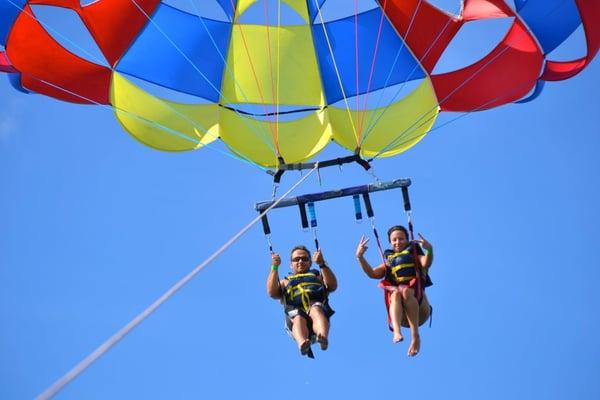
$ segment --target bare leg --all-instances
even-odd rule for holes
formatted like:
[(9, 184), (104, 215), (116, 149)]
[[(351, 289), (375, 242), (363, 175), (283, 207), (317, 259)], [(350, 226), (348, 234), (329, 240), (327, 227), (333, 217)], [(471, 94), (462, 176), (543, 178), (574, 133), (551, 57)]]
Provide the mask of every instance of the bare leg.
[(302, 354), (306, 354), (310, 346), (310, 342), (308, 336), (308, 331), (307, 322), (305, 318), (298, 315), (292, 318), (292, 334)]
[[(431, 306), (425, 293), (419, 307), (419, 326), (422, 326), (430, 318), (431, 312)], [(410, 327), (406, 314), (402, 314), (402, 319), (401, 326), (406, 328)]]
[(312, 306), (309, 311), (309, 314), (312, 320), (313, 324), (313, 330), (317, 337), (317, 340), (322, 350), (326, 350), (328, 346), (328, 342), (329, 322), (320, 306)]
[(412, 288), (408, 288), (402, 291), (402, 297), (403, 299), (407, 317), (411, 332), (411, 342), (408, 351), (408, 356), (411, 357), (417, 355), (420, 350), (420, 336), (418, 326), (419, 328), (419, 305), (416, 299)]
[(390, 294), (390, 306), (389, 311), (392, 324), (393, 332), (393, 342), (398, 343), (403, 341), (403, 337), (401, 331), (401, 321), (403, 310), (402, 303), (401, 292), (395, 291)]

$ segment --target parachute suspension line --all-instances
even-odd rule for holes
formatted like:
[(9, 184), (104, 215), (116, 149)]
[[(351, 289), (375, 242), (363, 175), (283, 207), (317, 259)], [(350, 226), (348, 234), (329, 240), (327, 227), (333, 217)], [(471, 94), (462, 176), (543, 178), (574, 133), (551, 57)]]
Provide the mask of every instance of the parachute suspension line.
[[(319, 186), (322, 186), (322, 178), (320, 172), (320, 168), (318, 168), (317, 171), (317, 178)], [(301, 173), (302, 175), (302, 171), (300, 171)]]
[[(275, 102), (275, 110), (278, 110), (278, 99), (276, 96), (276, 90), (275, 83), (276, 81), (274, 76), (273, 59), (271, 48), (270, 28), (270, 24), (269, 11), (268, 1), (264, 1), (264, 13), (266, 22), (267, 42), (268, 51), (269, 59), (270, 80), (271, 92), (272, 97)], [(281, 155), (280, 151), (279, 140), (279, 125), (278, 116), (277, 116), (275, 125), (275, 129), (273, 135), (275, 146), (277, 150), (277, 155)], [(279, 50), (279, 39), (280, 37), (278, 28), (278, 33), (277, 37), (278, 41), (277, 45)], [(281, 2), (278, 0), (278, 4)], [(278, 25), (280, 22), (278, 20)]]
[(333, 50), (329, 36), (327, 31), (322, 13), (321, 6), (317, 0), (313, 0), (316, 7), (326, 41), (332, 60), (338, 83), (340, 87), (346, 108), (347, 114), (354, 134), (358, 141), (358, 136), (356, 127), (353, 120), (352, 115), (348, 101), (348, 98), (344, 89), (339, 70)]
[(57, 393), (115, 345), (153, 313), (189, 282), (208, 265), (230, 247), (261, 219), (273, 208), (300, 185), (315, 171), (316, 167), (297, 182), (283, 195), (278, 199), (269, 207), (245, 226), (217, 250), (169, 289), (142, 312), (100, 346), (46, 390), (36, 398), (38, 400), (46, 400), (54, 397)]
[[(188, 63), (207, 83), (225, 102), (229, 101), (223, 94), (221, 90), (215, 87), (213, 83), (202, 73), (198, 67), (181, 49), (165, 31), (155, 22), (153, 18), (149, 16), (137, 2), (137, 0), (130, 0), (146, 18)], [(247, 122), (243, 116), (234, 109), (233, 110), (237, 114), (248, 128), (266, 145), (272, 149), (273, 147), (264, 137), (264, 132), (257, 132), (255, 128)]]
[[(535, 81), (529, 81), (516, 87), (511, 90), (488, 101), (484, 103), (477, 108), (473, 110), (465, 112), (456, 117), (449, 120), (439, 125), (434, 128), (430, 129), (428, 133), (441, 129), (450, 124), (455, 122), (460, 119), (468, 116), (474, 112), (480, 111), (485, 109), (488, 105), (493, 103), (500, 99), (519, 91), (525, 87), (533, 83)], [(426, 124), (430, 121), (436, 117), (429, 117), (414, 128), (417, 129)], [(406, 139), (406, 140), (398, 142), (394, 145), (403, 145), (411, 139)], [(371, 172), (373, 168), (370, 169), (369, 172)]]
[(509, 96), (516, 92), (518, 92), (525, 87), (534, 82), (532, 81), (528, 81), (523, 84), (516, 87), (512, 90), (496, 97), (486, 102), (475, 109), (461, 113), (460, 115), (445, 122), (433, 128), (428, 132), (431, 132), (440, 129), (458, 120), (470, 115), (474, 112), (482, 111), (489, 105), (504, 97)]
[(376, 184), (381, 185), (382, 183), (382, 182), (378, 176), (376, 174), (373, 167), (371, 167), (371, 168), (367, 170), (367, 173), (372, 176), (372, 177), (376, 183)]
[[(406, 39), (411, 31), (417, 13), (423, 0), (419, 0), (412, 15), (408, 25), (406, 34), (403, 38), (399, 35), (402, 39), (402, 44), (398, 50), (387, 77), (383, 87), (384, 93), (389, 87), (388, 85), (395, 67), (402, 51), (406, 46)], [(401, 92), (406, 84), (409, 78), (416, 69), (418, 65), (415, 65), (398, 89), (391, 102), (384, 109), (381, 114), (384, 114), (387, 110), (394, 102)], [(381, 117), (379, 117), (373, 124), (373, 119), (376, 113), (373, 113), (370, 117), (367, 126), (367, 131), (363, 138), (363, 143), (368, 136)], [(426, 55), (430, 50), (434, 44), (450, 23), (448, 21), (446, 25), (438, 35), (434, 41), (427, 50)], [(376, 110), (380, 107), (383, 96), (382, 94), (378, 99), (375, 108)], [(385, 10), (387, 5), (387, 0), (384, 0), (382, 14), (382, 18), (385, 14)], [(382, 0), (378, 0), (379, 4)], [(420, 58), (419, 63), (420, 65), (421, 60)]]
[(189, 2), (192, 6), (197, 15), (198, 19), (202, 25), (221, 60), (223, 61), (225, 68), (229, 75), (235, 83), (237, 89), (239, 89), (244, 99), (244, 100), (248, 101), (248, 99), (243, 88), (231, 70), (230, 66), (228, 65), (225, 57), (222, 53), (217, 44), (212, 34), (204, 21), (200, 16), (201, 13), (196, 4), (193, 0), (189, 0)]
[[(233, 81), (236, 87), (240, 92), (243, 98), (247, 102), (249, 102), (248, 98), (246, 94), (225, 58), (218, 46), (212, 34), (204, 21), (200, 16), (200, 11), (197, 6), (194, 0), (189, 0), (201, 23), (216, 51), (223, 63), (228, 74)], [(256, 134), (254, 127), (246, 123), (246, 124), (255, 135), (265, 144), (273, 150), (274, 150), (272, 144), (267, 140), (265, 140), (263, 136), (265, 132), (260, 132), (260, 134)], [(233, 108), (223, 105), (223, 107), (230, 110), (235, 112), (239, 115), (244, 115), (249, 114)], [(234, 26), (232, 20), (232, 28)]]
[[(40, 24), (48, 31), (63, 39), (69, 43), (91, 59), (96, 61), (98, 65), (102, 65), (105, 60), (100, 60), (97, 56), (93, 55), (45, 22), (37, 18), (37, 16), (25, 10), (11, 0), (6, 0), (20, 11)], [(196, 141), (182, 133), (155, 123), (128, 111), (119, 109), (113, 106), (112, 109), (127, 114), (144, 122), (157, 127), (161, 130), (170, 133), (175, 132), (175, 135), (189, 141), (198, 144), (202, 142)], [(183, 114), (162, 99), (157, 98), (163, 105), (186, 121), (192, 126), (199, 128), (202, 132), (216, 139), (218, 138), (196, 122), (192, 120), (187, 116)], [(105, 107), (106, 105), (98, 103), (79, 94), (72, 92), (66, 89), (29, 74), (25, 74), (43, 83), (93, 104), (99, 105)], [(214, 149), (212, 149), (250, 164), (256, 165), (244, 157), (237, 157), (227, 153)], [(134, 0), (132, 0), (138, 9), (150, 20), (150, 18), (140, 7)], [(107, 67), (113, 72), (116, 72), (112, 65)], [(212, 38), (209, 31), (209, 36)], [(208, 147), (206, 144), (204, 147)]]
[(278, 0), (277, 18), (278, 22), (277, 39), (277, 61), (276, 100), (276, 129), (277, 135), (279, 135), (280, 121), (280, 89), (281, 67), (280, 63), (281, 59), (281, 0)]
[[(439, 101), (439, 105), (443, 104), (446, 101), (452, 96), (461, 88), (471, 80), (485, 68), (506, 52), (510, 47), (507, 45), (487, 62), (469, 76), (443, 99)], [(431, 130), (432, 131), (445, 126), (461, 118), (470, 114), (474, 111), (484, 109), (487, 105), (492, 103), (517, 91), (530, 84), (535, 81), (530, 81), (511, 90), (502, 95), (497, 96), (493, 99), (486, 102), (476, 109), (467, 112)], [(397, 142), (404, 133), (412, 129), (415, 124), (408, 128), (389, 144), (372, 157), (370, 161), (376, 158), (391, 146), (397, 144)], [(419, 60), (419, 62), (426, 57), (433, 46), (445, 31), (449, 25), (451, 19), (449, 19), (444, 27), (438, 34), (435, 39), (424, 54)], [(512, 41), (513, 45), (517, 44), (522, 40), (524, 36)], [(433, 110), (431, 109), (418, 119), (416, 123)], [(414, 129), (417, 129), (432, 119), (430, 118)], [(373, 126), (374, 127), (384, 113), (382, 113)], [(549, 15), (554, 11), (550, 11), (545, 15)], [(389, 106), (389, 104), (384, 111), (385, 112)]]
[[(263, 88), (257, 75), (254, 63), (251, 56), (245, 34), (242, 28), (242, 24), (237, 24), (242, 40), (244, 47), (252, 72), (256, 85), (259, 95), (263, 105), (263, 109), (267, 112), (269, 111), (267, 105), (265, 101), (263, 92)], [(269, 124), (269, 130), (275, 147), (270, 146), (274, 152), (277, 157), (281, 157), (280, 149), (277, 141), (272, 122), (270, 120)], [(237, 8), (233, 0), (230, 0), (231, 5), (234, 10), (233, 25), (235, 29), (235, 25), (236, 26), (235, 22), (237, 19)], [(269, 53), (270, 51), (270, 43), (269, 46)]]
[(367, 213), (368, 218), (369, 218), (378, 249), (379, 254), (383, 262), (385, 263), (385, 259), (384, 252), (382, 247), (380, 238), (376, 227), (375, 222), (374, 214), (371, 201), (370, 202), (370, 197), (368, 191), (363, 194), (363, 199)]
[(173, 47), (190, 65), (208, 84), (214, 91), (218, 93), (222, 96), (221, 90), (215, 87), (213, 83), (202, 73), (198, 67), (183, 51), (163, 29), (156, 23), (152, 17), (150, 17), (138, 3), (137, 0), (130, 0), (147, 19), (161, 34)]
[[(529, 81), (516, 87), (511, 90), (504, 93), (492, 99), (487, 101), (481, 105), (477, 108), (473, 110), (465, 112), (456, 117), (449, 120), (439, 125), (434, 128), (430, 129), (428, 133), (441, 129), (446, 126), (464, 117), (468, 116), (474, 112), (480, 111), (485, 109), (488, 105), (493, 103), (500, 99), (510, 95), (521, 90), (534, 82), (535, 81)], [(428, 123), (430, 121), (436, 117), (434, 116), (430, 116), (419, 124), (413, 129), (417, 129)], [(411, 138), (395, 143), (395, 145), (402, 145), (408, 142), (410, 139)], [(367, 172), (372, 173), (373, 167)], [(410, 130), (410, 126), (408, 130), (406, 131)]]
[(356, 140), (357, 144), (360, 143), (361, 132), (360, 129), (360, 96), (359, 67), (360, 67), (359, 56), (360, 52), (359, 45), (358, 14), (359, 14), (358, 4), (358, 0), (354, 0), (354, 13), (355, 47), (355, 74), (356, 96), (356, 113), (357, 117), (356, 126), (357, 124)]
[[(36, 77), (31, 75), (25, 74), (44, 84), (63, 92), (105, 109), (109, 109), (111, 112), (118, 111), (146, 124), (153, 126), (162, 131), (168, 134), (191, 142), (195, 144), (200, 144), (204, 147), (228, 157), (259, 169), (262, 171), (268, 171), (268, 169), (252, 162), (241, 154), (237, 154), (221, 150), (211, 145), (211, 143), (206, 144), (202, 144), (200, 140), (192, 138), (181, 132), (165, 126), (154, 121), (149, 120), (139, 115), (112, 105), (103, 104), (55, 84)], [(202, 130), (209, 134), (204, 128), (197, 124), (194, 124)]]
[[(374, 75), (374, 71), (378, 55), (382, 32), (383, 23), (384, 19), (385, 13), (382, 9), (375, 46), (373, 57), (370, 70), (366, 93), (365, 94), (363, 113), (359, 113), (359, 147), (361, 147), (364, 142), (363, 134), (364, 132), (364, 124), (366, 116), (370, 91)], [(384, 0), (384, 10), (388, 0)]]
[[(438, 33), (433, 41), (426, 50), (422, 57), (418, 59), (418, 64), (416, 64), (398, 88), (391, 100), (377, 116), (376, 111), (371, 115), (367, 124), (367, 131), (364, 136), (365, 141), (368, 135), (372, 132), (379, 121), (394, 103), (404, 88), (409, 79), (416, 70), (416, 69), (426, 57), (442, 35), (450, 25), (451, 19), (448, 19), (445, 25)], [(395, 57), (383, 87), (384, 92), (389, 88), (388, 84), (401, 52), (406, 46), (406, 40), (412, 29), (416, 15), (421, 5), (423, 0), (419, 0), (412, 15), (404, 38), (402, 44)], [(383, 95), (378, 97), (379, 98), (375, 108), (376, 110), (380, 107)], [(384, 11), (388, 1), (384, 0)]]
[(19, 10), (23, 13), (40, 24), (47, 31), (64, 40), (87, 56), (91, 60), (95, 62), (100, 65), (106, 64), (106, 60), (100, 58), (96, 55), (91, 53), (77, 44), (68, 37), (64, 35), (60, 32), (45, 22), (38, 19), (36, 15), (27, 11), (25, 11), (22, 7), (11, 0), (5, 0), (9, 3), (14, 7)]
[[(412, 125), (407, 128), (399, 135), (384, 147), (376, 154), (371, 158), (373, 159), (384, 153), (388, 149), (393, 146), (397, 144), (404, 134), (410, 131), (413, 131), (424, 124), (417, 126), (416, 125), (431, 112), (443, 104), (453, 95), (471, 80), (485, 68), (506, 52), (510, 47), (506, 44), (502, 50), (501, 50), (493, 57), (471, 74), (458, 85), (440, 101), (438, 102), (438, 106), (432, 108), (419, 117)], [(513, 44), (517, 42), (519, 41), (513, 41)]]

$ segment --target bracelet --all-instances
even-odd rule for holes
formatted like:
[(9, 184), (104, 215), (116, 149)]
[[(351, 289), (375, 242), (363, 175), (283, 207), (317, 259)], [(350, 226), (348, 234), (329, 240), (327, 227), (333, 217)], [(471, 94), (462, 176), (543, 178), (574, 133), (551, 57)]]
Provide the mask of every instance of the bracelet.
[(328, 268), (330, 267), (326, 264), (328, 263), (323, 263), (322, 265), (318, 265), (320, 269), (321, 268)]
[(279, 266), (275, 265), (272, 265), (271, 267), (271, 271), (278, 271)]

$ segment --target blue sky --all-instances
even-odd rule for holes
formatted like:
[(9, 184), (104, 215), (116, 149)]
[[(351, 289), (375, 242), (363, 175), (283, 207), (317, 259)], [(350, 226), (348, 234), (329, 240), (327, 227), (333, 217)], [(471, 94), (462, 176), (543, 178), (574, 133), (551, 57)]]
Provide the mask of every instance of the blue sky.
[[(351, 198), (317, 203), (320, 241), (325, 255), (338, 277), (340, 289), (330, 297), (334, 310), (330, 349), (313, 360), (300, 357), (293, 342), (284, 334), (281, 307), (266, 296), (265, 283), (270, 263), (267, 245), (258, 224), (131, 334), (60, 393), (58, 399), (102, 399), (279, 398), (299, 399), (310, 395), (340, 398), (389, 396), (399, 389), (401, 397), (485, 399), (597, 399), (600, 395), (600, 346), (596, 343), (600, 330), (596, 284), (600, 278), (597, 240), (600, 236), (599, 140), (597, 122), (600, 69), (597, 62), (569, 81), (549, 84), (537, 101), (468, 115), (430, 133), (420, 144), (396, 158), (377, 160), (374, 170), (383, 181), (410, 176), (415, 225), (434, 245), (433, 286), (427, 293), (434, 307), (433, 328), (422, 328), (422, 353), (412, 360), (406, 357), (407, 343), (392, 346), (380, 289), (360, 271), (353, 254), (360, 235), (370, 233), (369, 223), (355, 224)], [(263, 171), (208, 149), (184, 154), (168, 154), (146, 148), (124, 133), (109, 110), (100, 107), (80, 106), (14, 91), (5, 78), (0, 81), (0, 399), (23, 399), (35, 397), (152, 302), (255, 217), (254, 203), (271, 197), (271, 179)], [(276, 210), (270, 218), (275, 248), (284, 255), (296, 243), (312, 244), (312, 234), (302, 231), (296, 209)], [(371, 176), (352, 166), (322, 170), (322, 186), (311, 177), (296, 194), (371, 183)], [(399, 191), (372, 195), (379, 229), (405, 222)], [(581, 51), (581, 31), (556, 56), (566, 58)], [(281, 191), (298, 181), (298, 173), (287, 173)], [(319, 158), (342, 154), (333, 144)], [(374, 264), (378, 257), (373, 245), (366, 255)]]

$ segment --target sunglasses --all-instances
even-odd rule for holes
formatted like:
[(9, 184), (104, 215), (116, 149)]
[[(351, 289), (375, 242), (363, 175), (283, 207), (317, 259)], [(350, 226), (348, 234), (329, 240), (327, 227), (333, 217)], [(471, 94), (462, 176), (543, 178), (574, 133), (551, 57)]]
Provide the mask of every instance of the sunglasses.
[(309, 261), (309, 257), (305, 256), (298, 256), (300, 257), (296, 257), (292, 258), (292, 261), (295, 262), (305, 262)]

